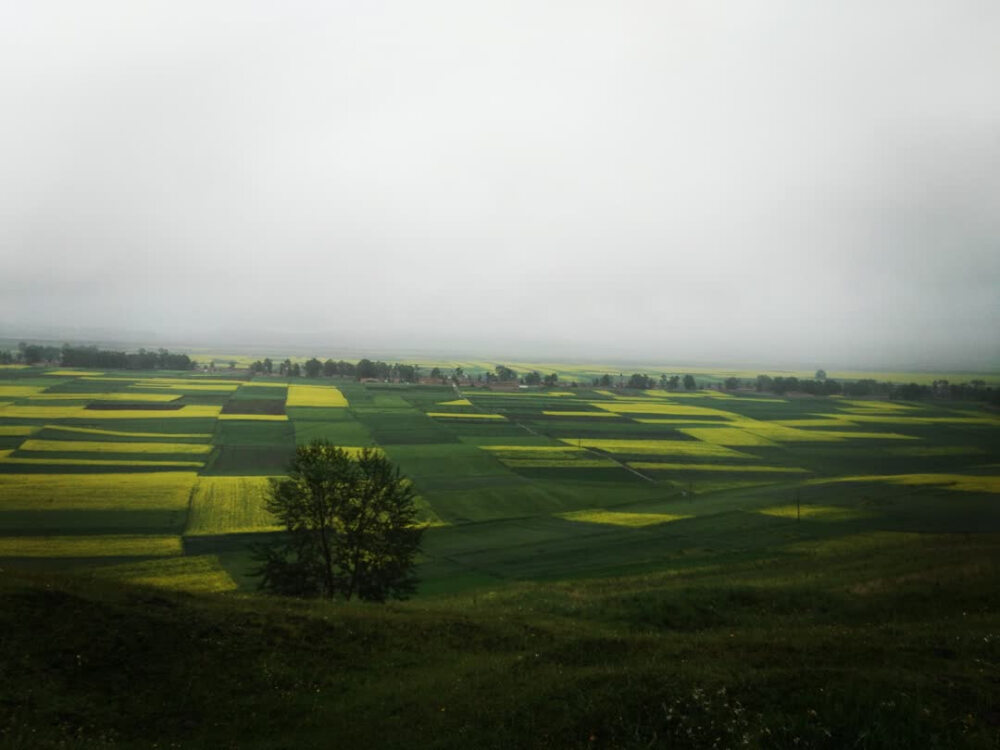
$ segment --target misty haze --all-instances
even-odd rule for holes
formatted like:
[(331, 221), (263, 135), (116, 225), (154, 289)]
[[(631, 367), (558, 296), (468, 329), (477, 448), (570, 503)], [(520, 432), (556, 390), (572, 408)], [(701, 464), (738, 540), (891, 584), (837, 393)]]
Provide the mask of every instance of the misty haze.
[(758, 2), (457, 2), (7, 0), (0, 18), (0, 748), (865, 748), (998, 748), (1000, 734), (1000, 6), (988, 1)]
[(623, 356), (658, 361), (737, 361), (988, 369), (1000, 361), (998, 283), (1000, 271), (1000, 126), (998, 12), (990, 3), (885, 3), (847, 8), (790, 2), (716, 9), (689, 3), (505, 3), (486, 8), (465, 3), (296, 4), (292, 9), (259, 3), (155, 4), (96, 2), (83, 11), (73, 3), (7, 4), (0, 12), (2, 195), (0, 318), (5, 336), (136, 335), (147, 343), (283, 343), (287, 337), (331, 347), (431, 348), (487, 355)]

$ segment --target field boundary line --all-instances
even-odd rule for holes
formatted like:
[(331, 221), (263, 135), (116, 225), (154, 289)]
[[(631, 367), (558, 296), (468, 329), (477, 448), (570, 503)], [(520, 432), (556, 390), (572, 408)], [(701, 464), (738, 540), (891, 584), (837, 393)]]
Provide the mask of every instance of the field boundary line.
[(197, 475), (188, 493), (188, 500), (185, 512), (185, 521), (183, 530), (181, 534), (182, 539), (186, 536), (191, 523), (192, 517), (193, 501), (200, 481), (201, 475)]
[(655, 480), (641, 473), (637, 470), (630, 466), (625, 461), (615, 458), (611, 453), (588, 447), (578, 446), (583, 448), (583, 450), (600, 458), (604, 458), (612, 461), (624, 469), (632, 473), (648, 482), (655, 484)]
[[(522, 424), (520, 421), (511, 419), (505, 410), (498, 408), (493, 413), (503, 414), (508, 420), (513, 422), (515, 425), (524, 429), (531, 434), (538, 437), (547, 437), (535, 431), (526, 425)], [(453, 384), (453, 388), (460, 398), (468, 398), (461, 390), (457, 384)], [(470, 399), (470, 403), (477, 412), (482, 413), (492, 413), (486, 411)]]
[[(588, 447), (584, 447), (585, 451), (599, 458), (605, 458), (611, 460), (620, 467), (646, 481), (655, 484), (655, 480), (641, 473), (637, 470), (629, 466), (623, 461), (619, 460), (610, 454), (600, 453)], [(505, 416), (516, 425), (524, 429), (533, 436), (550, 438), (552, 437), (535, 431), (535, 430), (515, 419), (511, 419), (510, 416), (503, 410), (498, 407), (495, 411)], [(467, 398), (455, 383), (454, 388), (461, 398)], [(475, 402), (471, 402), (475, 409), (479, 411), (484, 411)]]

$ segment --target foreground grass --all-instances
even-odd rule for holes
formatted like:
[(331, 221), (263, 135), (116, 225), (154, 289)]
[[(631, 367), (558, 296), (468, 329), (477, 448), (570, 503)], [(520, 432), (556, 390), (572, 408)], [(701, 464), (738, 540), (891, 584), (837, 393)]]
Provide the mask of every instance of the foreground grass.
[(1000, 536), (990, 535), (871, 534), (847, 541), (821, 542), (769, 559), (709, 559), (704, 566), (627, 578), (510, 586), (496, 591), (381, 606), (288, 601), (238, 594), (200, 596), (3, 571), (0, 588), (0, 745), (14, 748), (61, 747), (701, 747), (940, 748), (1000, 746)]

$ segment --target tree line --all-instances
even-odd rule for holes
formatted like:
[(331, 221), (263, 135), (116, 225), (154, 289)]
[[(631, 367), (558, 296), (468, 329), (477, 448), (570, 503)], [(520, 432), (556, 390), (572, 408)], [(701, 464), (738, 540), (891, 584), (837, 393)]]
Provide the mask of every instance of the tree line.
[(64, 367), (76, 367), (92, 369), (171, 370), (189, 370), (197, 365), (187, 354), (172, 353), (162, 347), (154, 351), (141, 348), (136, 352), (128, 352), (98, 348), (97, 346), (73, 346), (66, 344), (59, 346), (26, 343), (20, 342), (16, 351), (0, 350), (0, 364), (23, 364), (56, 363)]
[(376, 379), (411, 383), (418, 382), (420, 369), (419, 365), (374, 361), (364, 358), (355, 363), (342, 360), (336, 361), (328, 358), (325, 362), (313, 357), (301, 364), (287, 359), (276, 363), (269, 358), (253, 362), (249, 368), (251, 373), (292, 377), (349, 377), (359, 379)]
[[(932, 398), (1000, 403), (1000, 389), (988, 387), (984, 380), (975, 379), (967, 383), (950, 383), (946, 380), (936, 380), (930, 385), (879, 382), (874, 379), (840, 380), (829, 378), (821, 368), (810, 378), (761, 375), (746, 379), (730, 377), (713, 386), (698, 383), (693, 374), (661, 374), (654, 376), (637, 372), (626, 377), (623, 373), (602, 375), (591, 379), (592, 387), (640, 390), (693, 391), (707, 386), (729, 391), (752, 389), (757, 392), (774, 394), (801, 393), (817, 396), (875, 397), (902, 400), (916, 400)], [(314, 357), (300, 365), (288, 359), (275, 363), (269, 358), (253, 362), (250, 372), (295, 377), (345, 377), (407, 383), (421, 382), (422, 366), (361, 359), (356, 363), (328, 359), (322, 362)], [(444, 384), (516, 384), (528, 386), (555, 387), (561, 382), (556, 372), (544, 374), (537, 370), (520, 372), (504, 364), (498, 364), (492, 369), (469, 376), (460, 365), (449, 370), (436, 366), (430, 369), (426, 377)], [(570, 388), (578, 387), (578, 382), (565, 383)]]
[[(1000, 403), (1000, 390), (989, 387), (984, 380), (976, 379), (968, 382), (952, 383), (944, 379), (934, 380), (930, 386), (913, 382), (904, 384), (878, 381), (874, 379), (860, 379), (853, 381), (840, 381), (828, 378), (821, 372), (823, 376), (812, 379), (801, 379), (794, 377), (774, 377), (759, 374), (754, 381), (754, 388), (759, 392), (768, 392), (780, 395), (791, 392), (796, 392), (822, 396), (841, 395), (852, 397), (876, 397), (901, 400), (943, 399)], [(726, 381), (726, 388), (732, 390), (730, 381), (737, 380), (732, 378)]]
[(657, 380), (642, 373), (633, 373), (626, 381), (623, 374), (619, 374), (617, 378), (607, 373), (592, 380), (592, 385), (596, 387), (608, 388), (615, 387), (641, 390), (656, 389), (669, 390), (673, 391), (680, 390), (682, 385), (684, 390), (696, 390), (698, 386), (692, 374), (684, 374), (683, 379), (678, 375), (668, 376), (662, 373)]
[[(812, 378), (759, 375), (751, 379), (728, 377), (715, 387), (728, 391), (747, 389), (779, 395), (798, 393), (820, 396), (878, 397), (899, 400), (943, 399), (986, 402), (1000, 405), (1000, 389), (988, 386), (982, 378), (956, 384), (940, 378), (930, 384), (878, 382), (874, 379), (840, 380), (829, 378), (821, 368)], [(186, 354), (173, 353), (163, 348), (128, 352), (85, 346), (31, 344), (21, 341), (15, 351), (0, 350), (0, 364), (22, 364), (57, 363), (61, 366), (94, 369), (157, 370), (190, 370), (198, 364)], [(249, 369), (254, 374), (276, 374), (283, 377), (343, 377), (407, 383), (421, 382), (421, 365), (387, 362), (362, 358), (357, 363), (312, 357), (304, 363), (292, 362), (289, 358), (276, 362), (268, 358), (253, 362)], [(560, 383), (558, 373), (543, 374), (536, 370), (521, 373), (504, 364), (498, 364), (491, 370), (468, 376), (460, 365), (448, 371), (434, 366), (426, 376), (441, 383), (518, 384), (529, 386), (554, 387)], [(616, 375), (606, 374), (593, 378), (593, 387), (645, 390), (658, 388), (666, 391), (697, 390), (699, 385), (692, 374), (651, 376), (643, 373), (633, 373), (627, 378), (621, 373)], [(575, 380), (567, 386), (577, 387)]]
[[(424, 367), (414, 364), (392, 363), (364, 358), (355, 363), (343, 360), (335, 361), (331, 359), (321, 361), (315, 356), (303, 363), (293, 362), (289, 359), (277, 362), (267, 358), (253, 362), (249, 369), (253, 374), (276, 375), (291, 377), (342, 377), (408, 383), (420, 383)], [(452, 383), (514, 383), (528, 385), (554, 386), (560, 381), (557, 373), (543, 374), (535, 370), (525, 373), (520, 373), (503, 364), (495, 366), (493, 371), (480, 372), (474, 376), (467, 374), (462, 366), (446, 369), (436, 366), (428, 371), (426, 377), (443, 384)]]
[[(779, 395), (790, 393), (801, 393), (817, 396), (873, 397), (900, 400), (946, 399), (961, 401), (980, 401), (1000, 405), (1000, 389), (989, 387), (983, 379), (974, 379), (968, 382), (952, 383), (941, 378), (929, 384), (880, 382), (874, 379), (840, 380), (828, 378), (824, 370), (818, 370), (812, 379), (761, 374), (751, 379), (729, 377), (716, 386), (719, 390), (732, 391), (751, 389), (757, 392)], [(658, 379), (641, 373), (633, 373), (627, 380), (623, 374), (616, 376), (607, 374), (593, 379), (593, 386), (647, 390), (655, 388), (671, 391), (698, 389), (698, 385), (692, 375), (660, 375)]]

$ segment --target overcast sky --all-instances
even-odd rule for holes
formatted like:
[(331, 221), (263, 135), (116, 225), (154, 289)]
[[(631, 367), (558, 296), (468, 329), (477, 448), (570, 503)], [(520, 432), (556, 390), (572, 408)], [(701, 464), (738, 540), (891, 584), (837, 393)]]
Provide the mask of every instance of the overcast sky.
[(995, 1), (808, 2), (544, 1), (189, 2), (0, 0), (0, 334), (64, 337), (96, 331), (134, 332), (157, 343), (316, 343), (319, 349), (379, 347), (505, 355), (822, 364), (1000, 367), (1000, 5)]

